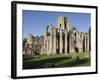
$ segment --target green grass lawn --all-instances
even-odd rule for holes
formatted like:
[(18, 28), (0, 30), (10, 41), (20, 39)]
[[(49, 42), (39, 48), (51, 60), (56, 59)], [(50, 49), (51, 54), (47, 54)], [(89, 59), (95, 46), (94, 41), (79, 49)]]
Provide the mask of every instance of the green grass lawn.
[(51, 68), (66, 67), (79, 67), (86, 66), (90, 66), (90, 58), (88, 54), (89, 53), (78, 53), (77, 55), (73, 54), (66, 55), (64, 54), (59, 54), (45, 55), (31, 56), (33, 57), (27, 56), (23, 56), (23, 69), (32, 69), (47, 68)]

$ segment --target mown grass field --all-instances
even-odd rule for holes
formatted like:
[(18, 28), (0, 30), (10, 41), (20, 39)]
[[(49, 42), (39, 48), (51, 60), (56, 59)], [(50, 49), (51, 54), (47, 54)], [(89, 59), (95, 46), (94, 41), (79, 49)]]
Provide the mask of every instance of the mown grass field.
[(90, 66), (90, 62), (91, 64), (90, 59), (89, 53), (79, 53), (77, 54), (72, 54), (68, 55), (64, 54), (60, 54), (46, 55), (31, 56), (23, 56), (23, 69), (33, 69), (48, 68), (52, 68), (67, 67), (79, 67), (86, 66)]

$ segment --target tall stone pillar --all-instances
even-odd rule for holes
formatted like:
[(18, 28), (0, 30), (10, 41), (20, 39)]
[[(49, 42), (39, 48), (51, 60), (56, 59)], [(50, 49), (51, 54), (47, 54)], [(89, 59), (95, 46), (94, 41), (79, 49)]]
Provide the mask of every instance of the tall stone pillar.
[(49, 44), (50, 45), (49, 50), (50, 54), (54, 53), (53, 52), (53, 48), (52, 50), (53, 46), (52, 47), (53, 43), (53, 34), (51, 29), (50, 32)]
[(87, 51), (89, 51), (89, 35), (87, 33)]
[(74, 34), (72, 32), (71, 39), (71, 52), (74, 52), (75, 51), (74, 46)]
[(86, 42), (87, 44), (86, 39), (86, 33), (85, 35), (85, 53), (87, 51), (87, 47)]
[(47, 35), (48, 37), (47, 32), (48, 34), (47, 29), (45, 29), (44, 33), (44, 37), (43, 50), (43, 54), (47, 54), (48, 47), (47, 49), (48, 46), (47, 41)]
[(65, 53), (69, 52), (67, 50), (67, 41), (68, 43), (67, 38), (67, 31), (65, 29)]
[(60, 55), (62, 53), (63, 45), (62, 34), (63, 36), (61, 28), (60, 30)]
[(78, 39), (77, 44), (78, 50), (80, 53), (81, 49), (81, 42), (80, 33), (78, 33)]
[(56, 35), (57, 37), (56, 33), (56, 29), (54, 27), (53, 34), (53, 54), (56, 54), (56, 48), (57, 50), (56, 46), (57, 48), (56, 43)]
[(50, 54), (50, 36), (47, 37), (47, 42), (46, 47), (47, 45), (47, 49), (46, 53), (49, 54)]
[(84, 34), (82, 32), (82, 50), (84, 53), (84, 43), (83, 45), (84, 41)]
[(49, 43), (49, 54), (53, 53), (52, 52), (52, 36), (50, 34)]
[(65, 28), (67, 31), (68, 33), (70, 30), (70, 25), (69, 18), (66, 16), (65, 18), (66, 24)]
[(43, 54), (46, 54), (47, 49), (45, 48), (47, 48), (46, 45), (46, 36), (44, 34), (44, 38), (43, 49)]
[(83, 34), (81, 32), (80, 43), (80, 50), (82, 53), (83, 45)]
[(60, 16), (58, 19), (58, 28), (63, 29), (64, 29), (64, 23), (65, 25), (64, 16)]
[(60, 28), (58, 28), (57, 31), (57, 53), (60, 54)]
[(69, 34), (69, 53), (71, 53), (72, 46), (72, 42), (71, 38), (72, 34), (70, 32)]
[(77, 43), (76, 47), (79, 47), (79, 33), (77, 33), (77, 40), (76, 43), (77, 41), (76, 45)]

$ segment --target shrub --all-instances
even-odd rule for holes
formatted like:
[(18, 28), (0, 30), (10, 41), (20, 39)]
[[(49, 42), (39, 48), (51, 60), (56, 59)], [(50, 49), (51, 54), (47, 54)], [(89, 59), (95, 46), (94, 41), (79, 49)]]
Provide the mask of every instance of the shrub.
[(53, 63), (46, 63), (45, 66), (45, 68), (55, 67), (55, 64)]

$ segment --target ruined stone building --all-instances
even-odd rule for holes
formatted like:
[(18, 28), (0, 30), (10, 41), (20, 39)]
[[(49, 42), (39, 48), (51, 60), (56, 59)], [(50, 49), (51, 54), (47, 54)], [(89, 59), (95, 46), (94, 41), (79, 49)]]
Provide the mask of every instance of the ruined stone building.
[(70, 27), (70, 23), (68, 17), (62, 16), (61, 15), (58, 19), (58, 23), (57, 27), (55, 27), (51, 24), (49, 24), (46, 28), (44, 36), (44, 47), (43, 54), (65, 54), (77, 52), (77, 53), (80, 52), (89, 52), (91, 47), (90, 38), (90, 29), (89, 32), (79, 32), (75, 27), (73, 28)]
[(39, 55), (41, 52), (43, 44), (43, 36), (38, 36), (34, 37), (33, 35), (29, 33), (28, 37), (27, 38), (23, 40), (23, 54), (26, 55)]
[(71, 28), (69, 20), (69, 18), (64, 16), (60, 16), (59, 18), (58, 16), (58, 21), (57, 25), (58, 23), (57, 27), (56, 27), (51, 24), (47, 25), (46, 29), (45, 30), (44, 36), (40, 37), (33, 37), (32, 34), (29, 34), (28, 38), (27, 38), (25, 43), (23, 47), (23, 50), (24, 54), (28, 55), (41, 54), (67, 54), (77, 52), (77, 53), (80, 52), (89, 52), (91, 49), (91, 32), (90, 28), (88, 32), (79, 32), (77, 28), (73, 27), (74, 28)]

